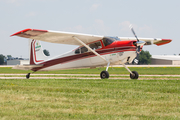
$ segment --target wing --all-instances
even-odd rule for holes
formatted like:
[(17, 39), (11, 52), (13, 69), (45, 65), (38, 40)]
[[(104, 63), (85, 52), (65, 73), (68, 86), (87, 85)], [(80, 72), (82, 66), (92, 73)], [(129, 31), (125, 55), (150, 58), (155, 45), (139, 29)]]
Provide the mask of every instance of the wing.
[(18, 32), (10, 36), (16, 36), (32, 39), (48, 42), (55, 43), (63, 44), (76, 45), (82, 45), (73, 38), (74, 36), (80, 39), (82, 39), (80, 40), (86, 44), (94, 41), (95, 41), (99, 40), (103, 38), (103, 36), (93, 35), (86, 34), (74, 33), (68, 32), (56, 31), (46, 30), (30, 29), (25, 29), (23, 30)]
[[(17, 36), (32, 39), (34, 39), (47, 42), (63, 44), (76, 45), (83, 45), (81, 44), (72, 37), (77, 37), (79, 39), (84, 43), (86, 44), (89, 43), (99, 40), (101, 40), (104, 36), (93, 35), (87, 34), (75, 33), (59, 31), (46, 30), (32, 29), (25, 29), (23, 30), (18, 32), (10, 36)], [(166, 44), (172, 41), (171, 39), (167, 39), (153, 38), (137, 38), (141, 41), (145, 41), (147, 43), (144, 45), (150, 45), (155, 44), (159, 46), (160, 45)], [(121, 41), (122, 40), (136, 40), (136, 38), (134, 37), (119, 37)]]
[[(146, 42), (145, 45), (149, 45), (156, 44), (158, 46), (166, 44), (171, 42), (172, 40), (171, 39), (167, 39), (155, 38), (137, 38), (141, 41), (145, 41)], [(136, 40), (136, 38), (134, 37), (119, 37), (121, 41), (122, 39), (122, 41), (125, 40)]]

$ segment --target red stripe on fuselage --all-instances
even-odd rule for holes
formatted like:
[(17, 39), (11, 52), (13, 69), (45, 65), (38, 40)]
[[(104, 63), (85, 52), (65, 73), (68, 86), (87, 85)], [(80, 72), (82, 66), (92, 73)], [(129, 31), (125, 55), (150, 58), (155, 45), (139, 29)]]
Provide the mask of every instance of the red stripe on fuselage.
[[(36, 40), (33, 40), (31, 41), (31, 49), (30, 49), (31, 52), (30, 52), (30, 65), (34, 65), (34, 64), (37, 64), (35, 62), (42, 62), (43, 60), (37, 60), (37, 58), (36, 58), (36, 53), (35, 53), (35, 43), (36, 43)], [(34, 62), (34, 61), (36, 61)]]
[(34, 62), (33, 49), (33, 41), (35, 40), (32, 40), (31, 43), (30, 56), (30, 65), (34, 65), (35, 63)]
[[(46, 61), (39, 64), (43, 64), (43, 66), (39, 68), (34, 68), (31, 70), (36, 71), (37, 71), (41, 69), (49, 67), (55, 65), (69, 62), (77, 60), (82, 59), (88, 58), (96, 56), (95, 54), (91, 52), (86, 52), (88, 53), (84, 53), (75, 55), (68, 56), (61, 58), (54, 59), (49, 61)], [(107, 49), (97, 50), (96, 52), (101, 55), (104, 55), (114, 53), (120, 52), (131, 51), (136, 51), (136, 47), (134, 46), (126, 46), (128, 47), (117, 48), (119, 49), (110, 48), (112, 49)]]

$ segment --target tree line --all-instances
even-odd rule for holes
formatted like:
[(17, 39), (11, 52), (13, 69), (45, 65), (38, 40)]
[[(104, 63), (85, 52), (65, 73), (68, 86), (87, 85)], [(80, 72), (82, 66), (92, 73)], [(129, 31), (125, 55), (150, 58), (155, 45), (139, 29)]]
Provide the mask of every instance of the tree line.
[(3, 65), (5, 62), (6, 57), (2, 54), (0, 54), (0, 65)]

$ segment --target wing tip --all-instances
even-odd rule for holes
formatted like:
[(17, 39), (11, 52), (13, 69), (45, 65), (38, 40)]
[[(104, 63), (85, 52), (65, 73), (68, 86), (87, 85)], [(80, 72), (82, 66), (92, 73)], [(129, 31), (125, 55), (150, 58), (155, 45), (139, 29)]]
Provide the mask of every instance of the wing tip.
[(36, 35), (37, 35), (41, 34), (45, 32), (48, 32), (48, 30), (44, 30), (36, 29), (27, 28), (27, 29), (22, 30), (11, 35), (10, 36), (10, 37), (15, 36), (25, 37), (28, 38), (32, 36), (33, 36), (35, 35), (30, 33), (26, 34), (26, 32), (33, 31), (33, 33), (36, 32), (35, 36)]
[(173, 39), (163, 39), (159, 42), (154, 44), (156, 44), (158, 46), (170, 43), (172, 40)]
[(22, 33), (30, 30), (34, 30), (30, 28), (28, 28), (23, 30), (22, 30), (11, 35), (9, 36), (11, 37)]

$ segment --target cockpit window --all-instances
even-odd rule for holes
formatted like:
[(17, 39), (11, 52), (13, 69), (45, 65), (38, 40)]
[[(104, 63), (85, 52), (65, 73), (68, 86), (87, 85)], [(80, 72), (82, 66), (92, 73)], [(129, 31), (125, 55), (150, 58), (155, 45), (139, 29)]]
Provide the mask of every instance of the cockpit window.
[[(89, 47), (94, 50), (102, 48), (102, 46), (100, 41), (97, 42), (89, 44)], [(81, 47), (75, 50), (75, 54), (79, 54), (83, 53), (88, 52), (88, 49), (84, 46)]]
[[(116, 41), (120, 41), (120, 38), (118, 37), (109, 36), (108, 38), (110, 38)], [(106, 35), (106, 37), (107, 37), (107, 36)]]
[(94, 50), (102, 48), (101, 43), (100, 41), (97, 42), (89, 44), (89, 47)]
[(103, 40), (104, 46), (105, 46), (109, 45), (115, 41), (115, 40), (109, 37), (104, 37)]

